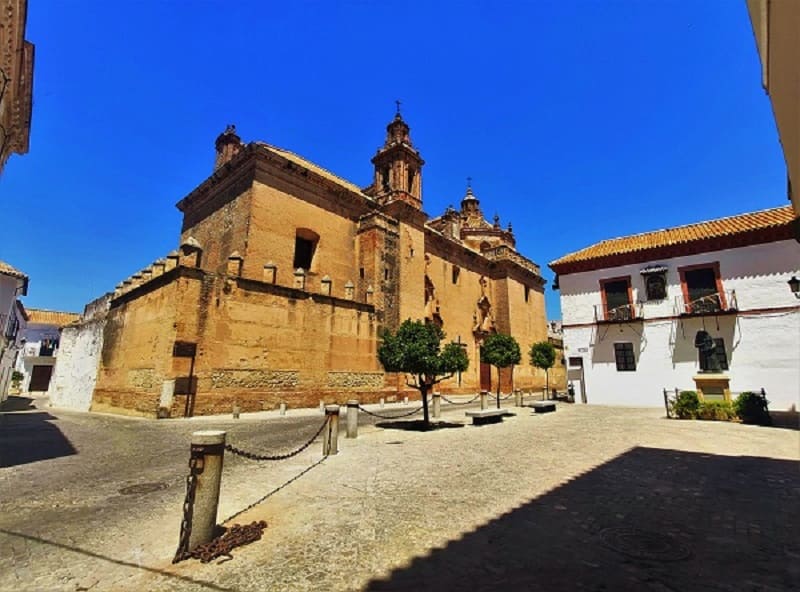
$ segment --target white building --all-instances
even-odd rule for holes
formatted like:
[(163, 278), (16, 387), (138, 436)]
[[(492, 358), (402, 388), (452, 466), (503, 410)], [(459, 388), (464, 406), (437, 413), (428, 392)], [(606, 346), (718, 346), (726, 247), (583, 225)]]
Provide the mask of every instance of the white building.
[(574, 383), (577, 402), (642, 406), (663, 406), (663, 388), (695, 390), (694, 376), (711, 366), (707, 356), (700, 356), (694, 344), (700, 330), (714, 338), (716, 359), (730, 380), (730, 392), (765, 389), (772, 411), (796, 409), (800, 398), (800, 294), (791, 291), (789, 280), (800, 275), (800, 247), (794, 235), (792, 207), (788, 206), (604, 241), (549, 263), (557, 277), (556, 286), (560, 289), (565, 353), (568, 359), (568, 379)]
[(4, 262), (0, 261), (0, 402), (4, 401), (7, 395), (15, 360), (17, 355), (19, 320), (20, 313), (17, 308), (17, 297), (27, 294), (28, 276)]
[(22, 350), (17, 359), (16, 369), (24, 375), (22, 382), (22, 392), (48, 392), (53, 369), (60, 342), (60, 332), (61, 328), (78, 320), (81, 315), (74, 313), (26, 308), (27, 322), (24, 331), (20, 331)]

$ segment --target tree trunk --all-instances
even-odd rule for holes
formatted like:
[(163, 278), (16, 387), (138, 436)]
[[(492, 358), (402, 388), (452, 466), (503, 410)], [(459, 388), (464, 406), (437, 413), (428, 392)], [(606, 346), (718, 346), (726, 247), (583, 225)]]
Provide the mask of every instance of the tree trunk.
[(501, 368), (497, 366), (497, 371), (498, 379), (496, 397), (496, 405), (497, 409), (500, 409), (500, 398), (501, 376)]
[(426, 380), (422, 380), (420, 386), (420, 391), (423, 404), (424, 427), (427, 431), (430, 425), (429, 421), (428, 402), (427, 398), (428, 390), (429, 386)]
[(547, 368), (545, 369), (546, 375), (546, 383), (547, 399), (549, 400), (551, 397), (549, 386), (549, 369)]

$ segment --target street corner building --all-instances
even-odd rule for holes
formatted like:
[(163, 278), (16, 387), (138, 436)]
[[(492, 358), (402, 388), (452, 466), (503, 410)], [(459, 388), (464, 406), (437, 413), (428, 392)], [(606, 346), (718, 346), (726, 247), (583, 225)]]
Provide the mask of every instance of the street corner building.
[(737, 392), (765, 390), (771, 411), (796, 411), (800, 400), (800, 246), (794, 237), (794, 214), (791, 205), (615, 239), (606, 240), (551, 262), (549, 266), (557, 275), (563, 319), (563, 341), (568, 364), (568, 379), (575, 384), (577, 402), (639, 406), (664, 406), (663, 389), (696, 390), (704, 399), (730, 400)]
[[(244, 411), (276, 408), (281, 402), (297, 407), (356, 398), (364, 402), (408, 394), (404, 377), (385, 373), (376, 359), (382, 329), (394, 329), (405, 319), (423, 319), (442, 327), (448, 340), (463, 345), (470, 359), (470, 369), (441, 384), (441, 392), (472, 392), (490, 387), (491, 369), (479, 361), (483, 339), (494, 331), (513, 335), (522, 346), (548, 339), (540, 267), (517, 252), (512, 227), (485, 220), (478, 199), (469, 186), (457, 210), (451, 207), (432, 220), (423, 210), (422, 179), (424, 161), (411, 140), (407, 123), (398, 112), (386, 129), (386, 139), (372, 159), (373, 183), (364, 189), (287, 150), (261, 142), (243, 143), (231, 125), (217, 138), (214, 173), (176, 204), (184, 216), (178, 249), (117, 285), (105, 316), (102, 349), (91, 408), (96, 410), (170, 417), (229, 412), (235, 403)], [(513, 371), (515, 387), (541, 387), (545, 375), (524, 364)], [(512, 373), (504, 371), (499, 378), (504, 389), (511, 389)]]

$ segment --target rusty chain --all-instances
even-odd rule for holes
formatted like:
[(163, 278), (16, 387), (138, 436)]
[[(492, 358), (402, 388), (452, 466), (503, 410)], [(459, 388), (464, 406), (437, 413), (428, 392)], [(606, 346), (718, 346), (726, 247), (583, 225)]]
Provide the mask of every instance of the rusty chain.
[(442, 399), (443, 400), (447, 403), (453, 405), (466, 405), (472, 403), (477, 400), (480, 396), (480, 392), (477, 395), (468, 401), (465, 402), (461, 402), (453, 401), (449, 399), (443, 395), (440, 395)]
[(322, 424), (313, 436), (299, 448), (291, 452), (278, 455), (263, 455), (246, 451), (228, 444), (225, 445), (225, 450), (229, 451), (234, 454), (251, 460), (260, 461), (278, 461), (287, 459), (297, 455), (310, 446), (318, 437), (322, 432), (329, 420), (327, 416)]
[(320, 464), (325, 461), (327, 457), (323, 456), (317, 461), (284, 483), (275, 488), (263, 496), (242, 509), (233, 514), (220, 523), (223, 524), (229, 522), (240, 515), (258, 505), (273, 495), (298, 479)]
[(203, 563), (208, 563), (218, 557), (224, 556), (232, 560), (231, 549), (262, 539), (263, 530), (268, 526), (266, 522), (262, 520), (245, 525), (234, 524), (218, 537), (187, 552), (184, 558), (197, 558)]
[(410, 416), (415, 414), (424, 409), (424, 405), (417, 408), (410, 412), (397, 415), (387, 416), (380, 415), (375, 413), (371, 412), (363, 407), (364, 406), (359, 405), (358, 408), (362, 411), (368, 415), (378, 418), (383, 419), (396, 419)]
[(172, 563), (176, 563), (185, 559), (189, 556), (189, 542), (191, 533), (193, 513), (194, 501), (197, 483), (197, 476), (203, 471), (203, 447), (192, 445), (190, 451), (190, 455), (189, 466), (190, 470), (186, 480), (186, 493), (183, 505), (183, 514), (181, 525), (178, 548), (174, 557)]

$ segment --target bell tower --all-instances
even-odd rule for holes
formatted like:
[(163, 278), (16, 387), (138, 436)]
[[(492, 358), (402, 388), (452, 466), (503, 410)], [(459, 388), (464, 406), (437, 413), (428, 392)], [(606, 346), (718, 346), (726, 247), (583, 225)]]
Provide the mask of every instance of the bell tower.
[(400, 114), (400, 101), (397, 101), (397, 111), (395, 117), (387, 126), (387, 133), (385, 143), (371, 160), (374, 166), (374, 176), (372, 193), (381, 206), (394, 201), (404, 201), (418, 210), (422, 210), (422, 169), (424, 162), (419, 153), (412, 145), (409, 133), (410, 128)]

